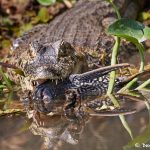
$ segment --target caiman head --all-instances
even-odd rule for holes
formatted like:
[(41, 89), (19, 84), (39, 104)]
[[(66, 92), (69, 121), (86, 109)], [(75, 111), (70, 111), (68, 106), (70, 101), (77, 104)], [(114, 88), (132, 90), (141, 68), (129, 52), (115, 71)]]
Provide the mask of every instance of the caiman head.
[(17, 46), (17, 41), (15, 41), (13, 49), (14, 49), (14, 56), (16, 64), (15, 65), (24, 72), (25, 76), (29, 77), (34, 80), (43, 80), (50, 79), (52, 80), (63, 79), (67, 77), (72, 73), (74, 68), (77, 63), (76, 51), (75, 50), (69, 43), (62, 40), (59, 40), (54, 43), (50, 44), (42, 44), (38, 41), (35, 41), (31, 42), (27, 47), (27, 44)]

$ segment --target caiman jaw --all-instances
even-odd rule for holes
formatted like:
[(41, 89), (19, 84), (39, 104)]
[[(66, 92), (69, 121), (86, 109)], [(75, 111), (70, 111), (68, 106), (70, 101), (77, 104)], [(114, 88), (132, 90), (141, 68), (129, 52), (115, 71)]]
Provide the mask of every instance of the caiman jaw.
[[(42, 84), (48, 80), (39, 80), (41, 79), (32, 81), (32, 85), (36, 87), (37, 86)], [(49, 79), (50, 82), (54, 82), (56, 85), (61, 81), (59, 80), (63, 81), (63, 79), (54, 79), (56, 80), (50, 79), (52, 80)]]
[(72, 72), (74, 68), (76, 62), (75, 57), (75, 49), (68, 43), (61, 40), (59, 41), (57, 41), (51, 44), (40, 45), (39, 43), (35, 42), (31, 43), (29, 50), (30, 58), (32, 59), (28, 59), (31, 61), (26, 61), (26, 65), (25, 63), (24, 68), (25, 75), (35, 80), (44, 79), (57, 80), (63, 78), (67, 78)]

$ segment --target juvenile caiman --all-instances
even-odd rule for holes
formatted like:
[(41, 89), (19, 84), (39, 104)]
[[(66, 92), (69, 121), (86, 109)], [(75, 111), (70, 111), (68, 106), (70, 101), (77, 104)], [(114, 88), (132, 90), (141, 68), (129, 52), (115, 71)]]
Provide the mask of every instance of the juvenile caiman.
[[(41, 84), (36, 87), (32, 95), (31, 96), (32, 101), (34, 101), (36, 108), (41, 112), (50, 112), (51, 110), (55, 110), (54, 107), (57, 107), (57, 103), (59, 105), (65, 102), (64, 109), (65, 111), (70, 109), (70, 108), (74, 109), (75, 107), (79, 108), (81, 106), (81, 102), (85, 103), (91, 102), (89, 101), (94, 100), (101, 96), (105, 94), (108, 86), (109, 78), (108, 73), (112, 71), (113, 70), (117, 70), (118, 68), (130, 66), (127, 64), (121, 64), (119, 65), (104, 67), (90, 71), (80, 74), (73, 74), (68, 77), (70, 78), (67, 78), (61, 81), (58, 81), (57, 86), (56, 83), (51, 80), (48, 80)], [(115, 86), (114, 90), (116, 91), (121, 88), (121, 86), (127, 81), (122, 77), (118, 77), (115, 82)], [(129, 109), (123, 109), (124, 113), (128, 113)], [(100, 104), (104, 102), (99, 102), (99, 106)], [(111, 100), (108, 100), (108, 104), (109, 102)], [(130, 109), (131, 113), (133, 112)], [(116, 114), (115, 110), (114, 113)]]
[[(13, 80), (20, 83), (23, 90), (29, 90), (33, 92), (34, 98), (32, 98), (36, 101), (43, 102), (41, 111), (51, 111), (45, 107), (52, 102), (51, 95), (59, 95), (59, 90), (61, 93), (61, 87), (63, 92), (65, 91), (65, 86), (68, 91), (71, 81), (71, 87), (75, 85), (72, 79), (75, 77), (73, 74), (81, 74), (88, 71), (104, 66), (109, 65), (111, 52), (114, 42), (114, 38), (106, 34), (105, 31), (109, 24), (116, 20), (116, 14), (113, 8), (107, 1), (103, 0), (80, 0), (74, 7), (69, 10), (58, 16), (48, 25), (40, 25), (36, 26), (31, 30), (27, 32), (13, 42), (13, 50), (10, 61), (13, 64), (19, 69), (23, 71), (24, 76), (17, 74), (14, 75), (14, 72), (10, 71)], [(127, 16), (135, 16), (138, 9), (136, 3), (129, 0), (114, 0), (114, 4), (121, 10), (122, 15)], [(108, 72), (106, 69), (102, 70), (99, 73), (101, 81), (96, 79), (99, 77), (93, 77), (92, 81), (97, 80), (94, 82), (102, 83), (99, 86), (99, 91), (103, 86), (106, 90), (108, 80), (107, 73), (114, 69), (109, 67)], [(122, 49), (126, 49), (126, 45), (122, 45)], [(53, 83), (52, 80), (57, 81)], [(51, 86), (46, 86), (49, 84)], [(54, 91), (57, 89), (57, 92)], [(58, 85), (56, 84), (58, 81)]]

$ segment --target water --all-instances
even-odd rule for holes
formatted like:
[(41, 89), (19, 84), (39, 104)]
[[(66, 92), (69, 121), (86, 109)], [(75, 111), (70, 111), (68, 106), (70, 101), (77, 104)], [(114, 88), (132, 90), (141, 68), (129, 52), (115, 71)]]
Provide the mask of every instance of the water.
[[(122, 125), (118, 117), (93, 117), (88, 119), (88, 121), (83, 123), (79, 125), (72, 121), (64, 121), (62, 117), (56, 116), (56, 118), (49, 118), (45, 126), (41, 125), (38, 128), (35, 122), (27, 122), (26, 116), (17, 116), (15, 117), (1, 117), (0, 120), (1, 124), (0, 125), (0, 144), (1, 150), (7, 150), (11, 149), (20, 150), (38, 150), (43, 149), (44, 145), (44, 138), (45, 140), (45, 145), (50, 147), (55, 150), (57, 149), (68, 150), (72, 149), (77, 150), (81, 149), (84, 150), (92, 150), (90, 149), (97, 150), (121, 150), (127, 143), (131, 141), (131, 138)], [(149, 121), (147, 110), (142, 110), (144, 111), (127, 116), (126, 119), (132, 129), (133, 134), (134, 132), (134, 137), (139, 136), (137, 135), (142, 135), (148, 126), (148, 119)], [(25, 125), (30, 127), (30, 129), (26, 129)], [(47, 132), (47, 137), (46, 135)]]
[[(93, 117), (87, 115), (83, 115), (78, 117), (67, 118), (59, 114), (54, 116), (34, 115), (34, 119), (32, 118), (29, 119), (25, 113), (14, 115), (0, 116), (0, 150), (42, 150), (46, 148), (54, 150), (82, 150), (113, 150), (132, 149), (130, 150), (139, 149), (150, 149), (150, 127), (149, 118), (150, 118), (148, 110), (145, 105), (144, 101), (140, 98), (141, 102), (137, 102), (133, 101), (126, 103), (127, 107), (136, 108), (139, 112), (125, 116), (127, 122), (130, 127), (133, 134), (134, 139), (131, 143), (131, 137), (125, 129), (118, 116), (104, 117), (105, 116)], [(142, 91), (142, 93), (149, 101), (150, 97), (150, 92)], [(15, 105), (13, 104), (12, 108), (18, 106), (18, 100), (16, 100)], [(8, 102), (11, 103), (11, 101)]]
[[(108, 117), (104, 116), (94, 117), (89, 116), (86, 112), (85, 114), (81, 113), (81, 115), (77, 117), (76, 116), (66, 117), (61, 114), (51, 116), (47, 116), (40, 114), (36, 113), (30, 120), (24, 112), (23, 114), (11, 115), (4, 116), (0, 117), (0, 146), (1, 150), (32, 150), (51, 149), (55, 150), (59, 149), (64, 150), (71, 150), (69, 149), (78, 150), (92, 150), (120, 150), (126, 147), (129, 142), (131, 141), (131, 137), (125, 129), (118, 116)], [(138, 102), (133, 101), (126, 103), (125, 100), (121, 104), (130, 108), (137, 108), (138, 112), (133, 114), (127, 115), (125, 117), (127, 122), (130, 127), (134, 137), (140, 136), (136, 143), (140, 142), (142, 138), (142, 144), (150, 143), (150, 133), (149, 114), (143, 101), (142, 100)], [(130, 149), (134, 149), (139, 144), (129, 144)], [(149, 99), (149, 92), (143, 91), (142, 93)], [(146, 145), (140, 145), (141, 147)], [(150, 146), (148, 144), (145, 146)]]

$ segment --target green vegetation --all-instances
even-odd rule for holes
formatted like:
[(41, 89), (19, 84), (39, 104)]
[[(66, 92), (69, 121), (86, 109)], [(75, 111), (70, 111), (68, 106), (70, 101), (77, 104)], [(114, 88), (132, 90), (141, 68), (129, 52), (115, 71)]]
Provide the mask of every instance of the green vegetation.
[(6, 87), (11, 91), (13, 90), (13, 89), (10, 79), (7, 77), (6, 76), (1, 67), (0, 68), (0, 76), (2, 76), (3, 80), (1, 83), (0, 88), (1, 90)]
[[(118, 17), (118, 20), (109, 26), (107, 33), (112, 35), (116, 36), (116, 42), (113, 49), (112, 54), (111, 66), (116, 64), (117, 55), (120, 43), (120, 39), (118, 38), (123, 38), (135, 44), (139, 51), (140, 56), (141, 60), (141, 63), (139, 71), (140, 72), (144, 71), (144, 47), (141, 42), (142, 42), (150, 38), (150, 28), (145, 26), (141, 23), (134, 20), (129, 19), (125, 18), (120, 18), (120, 15), (116, 7), (114, 7), (114, 8)], [(112, 72), (110, 76), (110, 82), (108, 90), (108, 94), (112, 93), (113, 88), (112, 88), (114, 85), (115, 76), (115, 72)], [(138, 79), (138, 77), (134, 79), (124, 87), (121, 91), (125, 91), (125, 90), (130, 88)], [(111, 0), (111, 4), (114, 6), (114, 5)]]
[(60, 2), (63, 3), (61, 2), (68, 4), (69, 7), (71, 1), (72, 2), (77, 1), (75, 0), (37, 0), (38, 3), (44, 6), (49, 6), (55, 4), (56, 2)]
[(46, 6), (54, 4), (56, 1), (57, 0), (37, 0), (40, 4)]
[[(140, 66), (139, 73), (144, 71), (144, 47), (141, 42), (142, 42), (145, 40), (150, 39), (150, 28), (146, 27), (141, 23), (134, 20), (129, 19), (125, 18), (121, 18), (121, 16), (117, 8), (114, 4), (112, 0), (107, 0), (113, 7), (115, 11), (118, 18), (117, 21), (112, 24), (108, 27), (107, 33), (115, 36), (115, 44), (113, 48), (112, 53), (111, 65), (115, 65), (117, 62), (117, 56), (120, 45), (120, 43), (121, 39), (125, 39), (135, 44), (139, 51), (140, 59), (141, 57), (141, 62)], [(116, 99), (114, 95), (112, 95), (113, 89), (115, 82), (116, 72), (114, 71), (113, 70), (110, 74), (110, 80), (107, 92), (108, 97), (109, 96), (113, 103), (115, 107), (120, 107), (120, 106), (117, 99)], [(119, 115), (121, 121), (123, 125), (129, 134), (132, 139), (133, 139), (133, 136), (130, 128), (123, 115)], [(134, 83), (138, 81), (138, 76), (137, 76), (120, 90), (119, 92), (123, 92), (130, 89), (134, 84)], [(142, 85), (137, 88), (138, 89), (144, 88), (146, 86), (150, 83), (150, 80), (146, 80)], [(149, 107), (149, 103), (146, 102), (146, 105), (148, 109)]]
[[(146, 27), (141, 23), (134, 20), (128, 19), (120, 19), (116, 21), (116, 22), (109, 26), (108, 31), (109, 34), (114, 35), (119, 37), (124, 38), (129, 41), (135, 44), (139, 51), (140, 56), (141, 60), (141, 63), (139, 71), (140, 72), (144, 71), (144, 47), (141, 42), (150, 38), (150, 28)], [(130, 88), (138, 79), (138, 77), (134, 79), (124, 87), (121, 91), (125, 91), (125, 90)]]

